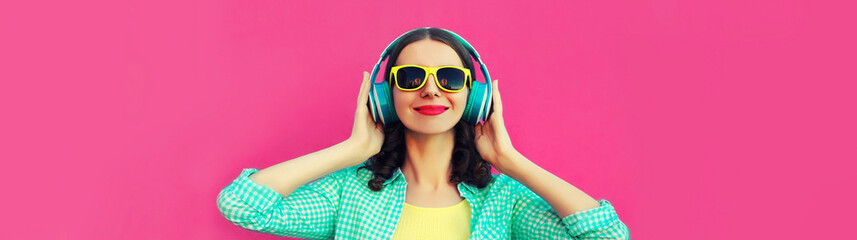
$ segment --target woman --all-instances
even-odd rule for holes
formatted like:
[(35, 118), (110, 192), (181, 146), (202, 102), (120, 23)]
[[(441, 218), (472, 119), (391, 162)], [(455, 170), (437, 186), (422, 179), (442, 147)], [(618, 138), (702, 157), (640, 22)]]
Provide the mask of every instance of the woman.
[[(473, 125), (462, 120), (473, 79), (474, 67), (467, 49), (450, 31), (434, 28), (423, 28), (410, 31), (395, 41), (384, 73), (389, 77), (393, 105), (399, 122), (376, 123), (367, 107), (371, 83), (369, 74), (364, 72), (352, 133), (348, 139), (329, 148), (278, 164), (262, 170), (246, 169), (218, 195), (218, 204), (222, 213), (227, 219), (244, 228), (277, 235), (316, 239), (493, 239), (502, 238), (525, 239), (629, 239), (628, 229), (619, 219), (611, 204), (605, 200), (597, 201), (568, 183), (534, 164), (514, 149), (504, 125), (502, 103), (495, 79), (492, 83), (493, 113), (484, 124)], [(455, 85), (446, 72), (452, 72), (466, 76), (467, 83)], [(502, 174), (492, 176), (489, 171), (492, 165)]]

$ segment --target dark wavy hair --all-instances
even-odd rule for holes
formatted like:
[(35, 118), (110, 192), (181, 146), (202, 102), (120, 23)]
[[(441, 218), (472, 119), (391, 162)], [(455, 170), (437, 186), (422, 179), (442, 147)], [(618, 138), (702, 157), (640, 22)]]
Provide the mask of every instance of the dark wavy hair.
[[(493, 178), (490, 172), (491, 166), (488, 162), (482, 159), (475, 146), (475, 133), (473, 125), (460, 120), (454, 127), (455, 134), (454, 139), (454, 146), (451, 159), (452, 173), (449, 181), (456, 184), (462, 182), (481, 188), (487, 186)], [(370, 189), (377, 192), (383, 188), (383, 183), (392, 177), (394, 171), (403, 165), (406, 153), (405, 138), (405, 126), (400, 122), (386, 124), (383, 128), (385, 136), (384, 142), (379, 153), (371, 157), (364, 166), (360, 167), (372, 171), (373, 176), (367, 184)], [(401, 51), (409, 44), (424, 39), (430, 39), (442, 42), (453, 48), (460, 58), (465, 68), (469, 68), (472, 73), (476, 73), (471, 56), (468, 51), (455, 37), (443, 30), (435, 28), (425, 28), (413, 31), (403, 36), (401, 41), (394, 46), (387, 61), (384, 73), (388, 77), (391, 69), (395, 64)]]

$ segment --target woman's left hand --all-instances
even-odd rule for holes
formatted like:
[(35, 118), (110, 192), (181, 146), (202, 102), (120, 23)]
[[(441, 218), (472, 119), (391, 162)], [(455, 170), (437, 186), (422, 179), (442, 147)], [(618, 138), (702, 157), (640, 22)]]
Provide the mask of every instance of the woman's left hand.
[(502, 102), (498, 89), (497, 80), (494, 80), (492, 86), (493, 110), (492, 114), (484, 125), (475, 125), (475, 139), (476, 147), (482, 158), (493, 165), (499, 172), (504, 172), (504, 160), (510, 160), (514, 158), (508, 158), (517, 152), (512, 145), (510, 138), (504, 124)]

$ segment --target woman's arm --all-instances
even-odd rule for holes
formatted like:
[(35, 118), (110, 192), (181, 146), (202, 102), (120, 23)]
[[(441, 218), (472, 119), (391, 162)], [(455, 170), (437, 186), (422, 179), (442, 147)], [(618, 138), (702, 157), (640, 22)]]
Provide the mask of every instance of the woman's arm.
[(530, 239), (540, 238), (551, 239), (629, 239), (630, 235), (627, 227), (618, 217), (611, 203), (605, 200), (597, 201), (582, 191), (531, 162), (518, 152), (508, 155), (504, 154), (500, 155), (505, 165), (494, 165), (502, 172), (521, 184), (513, 213), (512, 224), (513, 238)]
[(511, 177), (524, 185), (535, 193), (549, 203), (559, 216), (565, 217), (575, 213), (595, 208), (601, 206), (600, 203), (582, 191), (560, 178), (538, 166), (519, 153), (520, 152), (515, 151), (505, 156), (505, 160), (501, 160), (502, 166), (494, 165), (499, 171)]
[(259, 171), (249, 176), (252, 181), (261, 185), (269, 188), (286, 197), (297, 188), (313, 180), (344, 168), (356, 165), (366, 160), (363, 155), (359, 153), (357, 145), (347, 140), (328, 148), (277, 164)]

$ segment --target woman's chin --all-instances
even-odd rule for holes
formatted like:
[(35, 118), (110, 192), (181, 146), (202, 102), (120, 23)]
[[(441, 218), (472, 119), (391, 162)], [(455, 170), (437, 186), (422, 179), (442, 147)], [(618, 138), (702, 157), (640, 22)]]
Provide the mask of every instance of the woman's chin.
[(428, 135), (440, 134), (452, 131), (455, 126), (462, 117), (463, 113), (452, 111), (448, 111), (441, 114), (428, 116), (415, 112), (411, 112), (401, 113), (401, 116), (400, 120), (407, 129), (412, 132), (417, 134)]
[(455, 123), (451, 124), (419, 124), (413, 127), (409, 126), (409, 124), (405, 124), (407, 131), (418, 134), (425, 135), (432, 135), (445, 133), (453, 130)]

